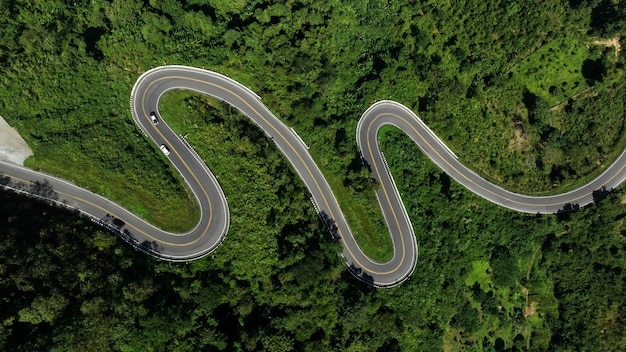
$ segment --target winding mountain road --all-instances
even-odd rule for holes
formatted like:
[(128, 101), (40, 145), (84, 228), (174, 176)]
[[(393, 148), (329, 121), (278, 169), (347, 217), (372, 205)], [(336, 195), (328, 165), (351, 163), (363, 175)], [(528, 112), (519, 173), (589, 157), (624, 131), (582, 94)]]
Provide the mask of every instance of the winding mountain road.
[(190, 231), (180, 234), (169, 233), (153, 226), (111, 201), (64, 180), (8, 163), (0, 162), (0, 186), (20, 192), (31, 194), (57, 205), (80, 211), (97, 223), (118, 234), (125, 240), (152, 255), (169, 261), (186, 261), (199, 258), (211, 252), (223, 241), (229, 227), (229, 212), (226, 199), (215, 177), (192, 148), (163, 121), (155, 125), (150, 116), (151, 112), (157, 112), (161, 96), (172, 89), (185, 89), (212, 96), (229, 104), (239, 110), (265, 132), (289, 161), (310, 192), (318, 214), (333, 236), (341, 240), (347, 266), (358, 279), (377, 287), (391, 287), (407, 279), (415, 268), (417, 257), (416, 238), (408, 215), (379, 147), (377, 137), (379, 129), (386, 125), (393, 125), (405, 132), (436, 165), (467, 189), (491, 202), (519, 212), (548, 214), (573, 209), (591, 203), (598, 194), (616, 187), (626, 179), (626, 150), (598, 177), (578, 189), (558, 195), (539, 197), (515, 194), (485, 180), (459, 162), (457, 158), (435, 134), (409, 109), (394, 101), (379, 101), (364, 112), (358, 124), (356, 138), (364, 162), (380, 185), (376, 194), (393, 243), (394, 255), (388, 262), (382, 263), (370, 260), (358, 246), (330, 187), (309, 153), (308, 148), (296, 133), (269, 111), (254, 92), (234, 80), (217, 73), (201, 69), (182, 66), (163, 66), (148, 71), (139, 77), (132, 91), (130, 102), (133, 119), (145, 134), (158, 147), (164, 144), (170, 151), (167, 157), (182, 176), (198, 202), (201, 212), (199, 223)]

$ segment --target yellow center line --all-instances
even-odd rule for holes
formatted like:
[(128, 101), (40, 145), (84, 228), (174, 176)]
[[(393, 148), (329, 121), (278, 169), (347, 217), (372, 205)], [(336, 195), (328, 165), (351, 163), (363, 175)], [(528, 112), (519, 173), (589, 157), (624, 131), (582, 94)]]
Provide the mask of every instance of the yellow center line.
[[(251, 110), (259, 118), (266, 124), (285, 142), (300, 161), (307, 171), (319, 192), (326, 207), (330, 213), (331, 218), (336, 219), (335, 214), (319, 184), (306, 162), (304, 161), (302, 156), (298, 151), (280, 131), (271, 123), (256, 109), (243, 98), (233, 91), (221, 85), (207, 81), (184, 76), (166, 76), (154, 80), (148, 87), (157, 82), (164, 80), (177, 79), (190, 81), (210, 86), (221, 90), (233, 96)], [(358, 260), (348, 245), (344, 246), (350, 254), (352, 260), (362, 268), (370, 273), (381, 275), (389, 274), (394, 272), (401, 266), (404, 259), (404, 248), (402, 252), (403, 254), (402, 259), (398, 266), (390, 271), (380, 272), (369, 269)], [(344, 238), (344, 234), (338, 225), (338, 231), (341, 237)], [(235, 106), (223, 97), (217, 97), (228, 103)], [(145, 119), (149, 119), (144, 107), (144, 111)], [(161, 134), (161, 137), (166, 141), (168, 140)], [(354, 240), (353, 236), (350, 232), (349, 236)], [(284, 126), (282, 122), (277, 119), (276, 120)], [(205, 91), (205, 94), (212, 95)], [(144, 97), (147, 95), (144, 91)], [(187, 87), (179, 87), (183, 89)], [(402, 247), (404, 244), (402, 240)]]
[[(203, 194), (208, 203), (209, 207), (209, 218), (204, 229), (198, 237), (194, 240), (185, 244), (190, 245), (194, 244), (204, 237), (208, 232), (213, 219), (213, 212), (212, 201), (203, 185), (199, 180), (195, 174), (176, 149), (172, 147), (171, 142), (152, 124), (150, 119), (146, 110), (145, 101), (146, 96), (152, 85), (161, 80), (161, 79), (150, 82), (144, 91), (142, 96), (141, 107), (145, 118), (154, 129), (169, 146), (190, 174), (191, 174), (195, 181), (202, 191)], [(157, 239), (156, 241), (160, 243), (169, 244), (169, 242), (162, 241)], [(200, 200), (197, 201), (200, 203)]]
[[(404, 234), (401, 227), (394, 207), (391, 201), (387, 190), (381, 176), (380, 171), (375, 163), (372, 164), (376, 172), (377, 178), (380, 182), (381, 188), (383, 192), (393, 216), (398, 231), (401, 244), (401, 257), (399, 262), (396, 267), (389, 271), (380, 273), (381, 274), (388, 274), (397, 271), (404, 262), (406, 254), (406, 251), (404, 238)], [(378, 117), (378, 116), (368, 125), (367, 132), (367, 146), (371, 145), (371, 142), (369, 138), (370, 134), (371, 127)], [(371, 160), (375, 160), (372, 149), (370, 146), (369, 151)], [(388, 223), (388, 228), (391, 233), (391, 228)], [(391, 182), (391, 177), (388, 176), (388, 177)], [(392, 180), (392, 187), (394, 187)], [(381, 205), (381, 212), (382, 210), (382, 203)], [(400, 206), (404, 206), (402, 203)], [(400, 199), (397, 200), (400, 202)]]
[[(419, 136), (422, 141), (447, 165), (459, 175), (470, 183), (483, 190), (489, 193), (512, 203), (528, 206), (538, 206), (537, 204), (521, 202), (507, 197), (507, 194), (513, 194), (517, 196), (523, 196), (503, 189), (505, 195), (496, 193), (478, 184), (461, 172), (444, 157), (440, 155), (438, 151), (431, 145), (413, 125), (413, 124), (397, 114), (389, 113), (381, 113), (375, 117), (374, 121), (383, 115), (392, 116), (402, 121)], [(609, 178), (605, 184), (607, 184), (615, 178), (626, 166), (626, 162), (613, 176)], [(570, 201), (575, 201), (593, 194), (593, 190), (573, 199)], [(541, 204), (540, 207), (546, 207), (562, 205), (564, 203), (559, 202), (555, 203)], [(537, 198), (549, 198), (552, 196), (538, 196)], [(395, 126), (403, 130), (405, 130), (399, 126)], [(414, 142), (419, 144), (416, 140)], [(473, 193), (477, 194), (479, 193), (473, 192)], [(488, 183), (490, 182), (484, 180)], [(490, 183), (491, 185), (496, 186)]]
[[(213, 204), (206, 189), (178, 151), (159, 129), (155, 127), (150, 118), (146, 109), (146, 97), (156, 82), (172, 80), (180, 80), (198, 83), (205, 86), (215, 88), (226, 94), (218, 93), (210, 93), (201, 89), (196, 92), (206, 95), (213, 96), (235, 107), (235, 103), (239, 101), (253, 112), (253, 116), (244, 112), (243, 114), (256, 122), (261, 121), (272, 130), (297, 158), (308, 174), (316, 189), (331, 218), (336, 222), (338, 218), (317, 179), (326, 180), (318, 168), (319, 178), (315, 176), (308, 163), (304, 159), (303, 155), (308, 156), (312, 165), (317, 166), (308, 151), (302, 149), (302, 155), (298, 148), (303, 149), (301, 145), (294, 146), (277, 126), (284, 129), (285, 133), (289, 133), (288, 128), (285, 124), (269, 112), (270, 119), (255, 108), (245, 99), (234, 91), (223, 85), (205, 80), (184, 76), (168, 75), (151, 81), (145, 86), (141, 100), (141, 108), (147, 125), (151, 126), (172, 150), (178, 159), (200, 188), (204, 197), (207, 201), (209, 206), (209, 215), (205, 227), (198, 237), (187, 243), (173, 243), (156, 238), (129, 223), (127, 225), (136, 232), (158, 243), (176, 247), (182, 247), (194, 244), (207, 235), (213, 220)], [(518, 194), (502, 189), (502, 194), (497, 193), (479, 184), (462, 172), (446, 158), (442, 156), (418, 130), (415, 125), (422, 124), (411, 111), (402, 106), (406, 110), (407, 116), (413, 117), (412, 121), (391, 112), (383, 112), (375, 116), (368, 122), (365, 148), (369, 148), (369, 156), (372, 161), (376, 160), (371, 143), (378, 143), (378, 132), (383, 125), (390, 124), (396, 126), (406, 134), (417, 144), (427, 150), (426, 155), (431, 157), (436, 165), (446, 165), (469, 184), (475, 186), (468, 189), (474, 193), (482, 196), (482, 192), (476, 191), (479, 189), (496, 197), (496, 201), (489, 200), (504, 206), (508, 202), (520, 205), (534, 207), (548, 207), (564, 205), (560, 202), (547, 204), (534, 204), (515, 200), (509, 197), (516, 196), (527, 198), (546, 199), (560, 195), (542, 197), (542, 196), (535, 197)], [(370, 261), (371, 265), (363, 265), (352, 251), (352, 247), (345, 242), (347, 238), (354, 242), (357, 249), (360, 249), (333, 193), (329, 186), (325, 183), (326, 188), (333, 198), (342, 218), (341, 226), (337, 226), (337, 230), (344, 243), (344, 248), (348, 253), (352, 261), (368, 274), (387, 275), (398, 271), (406, 260), (405, 236), (399, 223), (400, 221), (396, 210), (398, 210), (393, 204), (387, 188), (382, 180), (382, 175), (377, 163), (373, 162), (373, 167), (385, 199), (394, 219), (400, 241), (399, 245), (394, 243), (394, 256), (388, 263), (381, 263), (375, 262), (365, 256), (361, 250), (361, 254)], [(115, 217), (120, 219), (120, 216), (80, 197), (58, 191), (54, 191), (68, 199), (72, 199), (87, 204)], [(400, 260), (396, 267), (387, 271), (374, 271), (371, 267), (390, 263), (396, 258), (395, 254), (398, 246), (401, 250)], [(375, 140), (371, 142), (370, 137), (371, 130), (379, 118), (384, 116), (391, 117), (402, 124), (396, 124), (393, 120), (389, 122), (384, 122), (379, 126), (375, 127)], [(399, 211), (404, 209), (404, 217), (410, 232), (413, 231), (406, 209), (398, 197)], [(626, 162), (605, 183), (609, 183), (617, 177), (626, 167)], [(193, 86), (183, 87), (166, 87), (163, 92), (173, 88), (196, 91)], [(569, 201), (573, 202), (593, 194), (593, 190)], [(192, 161), (197, 161), (203, 170), (208, 170), (207, 165), (201, 166), (203, 161), (194, 157)], [(211, 72), (202, 70), (193, 72), (208, 76)], [(392, 187), (396, 187), (391, 174), (387, 175)], [(11, 178), (27, 183), (32, 185), (32, 182), (16, 177)], [(133, 106), (132, 111), (140, 125), (139, 118)], [(492, 186), (497, 187), (493, 184), (477, 175), (481, 180)], [(387, 226), (393, 239), (393, 232), (388, 221)], [(344, 224), (349, 232), (344, 235), (342, 228)], [(411, 130), (418, 138), (414, 140), (409, 133)], [(299, 172), (295, 165), (285, 153), (285, 155), (292, 165)], [(434, 133), (433, 138), (443, 143)], [(259, 123), (259, 127), (267, 132), (267, 127), (262, 127)], [(438, 157), (443, 163), (435, 161)], [(217, 188), (221, 190), (220, 184), (216, 184)], [(382, 211), (383, 202), (379, 201)], [(234, 86), (240, 84), (233, 81)], [(460, 162), (455, 161), (459, 165), (464, 166)], [(424, 124), (423, 128), (430, 131)], [(186, 180), (181, 171), (180, 175)], [(163, 94), (157, 90), (155, 93)], [(199, 196), (192, 191), (197, 198)], [(199, 203), (203, 202), (198, 198)], [(256, 116), (258, 120), (252, 117)], [(382, 154), (380, 157), (382, 163)], [(200, 226), (199, 222), (196, 227)], [(264, 107), (262, 103), (258, 103)], [(169, 160), (173, 164), (173, 160)]]
[[(64, 197), (75, 200), (79, 202), (87, 204), (96, 208), (121, 220), (121, 217), (117, 214), (96, 204), (86, 200), (80, 197), (76, 196), (57, 190), (53, 190), (54, 192), (64, 196)], [(146, 237), (154, 241), (172, 246), (181, 247), (190, 245), (188, 243), (181, 243), (183, 244), (172, 243), (160, 240), (152, 236), (138, 228), (129, 223), (125, 224)], [(29, 184), (34, 184), (33, 182), (14, 176), (8, 176), (11, 178)]]

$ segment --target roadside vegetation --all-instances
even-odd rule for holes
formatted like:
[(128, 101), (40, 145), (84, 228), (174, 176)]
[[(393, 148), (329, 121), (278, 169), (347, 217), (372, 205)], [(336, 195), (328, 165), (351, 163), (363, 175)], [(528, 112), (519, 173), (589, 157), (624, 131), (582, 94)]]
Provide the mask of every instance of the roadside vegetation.
[[(302, 137), (334, 189), (362, 247), (376, 260), (389, 258), (391, 245), (366, 172), (360, 167), (354, 134), (359, 116), (373, 101), (396, 99), (416, 112), (470, 168), (508, 189), (535, 194), (561, 192), (586, 182), (607, 167), (625, 147), (626, 91), (624, 42), (626, 15), (623, 4), (609, 0), (526, 2), (427, 2), (211, 1), (18, 1), (0, 0), (0, 114), (21, 133), (35, 153), (26, 165), (66, 178), (116, 201), (163, 228), (184, 232), (197, 222), (197, 207), (159, 151), (146, 140), (130, 117), (128, 98), (136, 78), (152, 66), (182, 64), (215, 70), (242, 82), (260, 95), (267, 106)], [(381, 144), (419, 239), (420, 257), (412, 279), (392, 290), (373, 290), (350, 277), (339, 255), (341, 249), (318, 221), (305, 187), (267, 137), (236, 111), (219, 102), (190, 93), (172, 92), (164, 96), (159, 107), (165, 119), (193, 145), (218, 177), (230, 204), (232, 224), (227, 238), (214, 254), (184, 266), (160, 262), (141, 254), (78, 217), (9, 193), (0, 193), (0, 345), (2, 350), (266, 350), (270, 351), (341, 350), (625, 350), (625, 255), (623, 190), (616, 190), (595, 204), (574, 213), (548, 217), (519, 214), (494, 206), (467, 192), (430, 163), (406, 137), (390, 128), (381, 133)]]

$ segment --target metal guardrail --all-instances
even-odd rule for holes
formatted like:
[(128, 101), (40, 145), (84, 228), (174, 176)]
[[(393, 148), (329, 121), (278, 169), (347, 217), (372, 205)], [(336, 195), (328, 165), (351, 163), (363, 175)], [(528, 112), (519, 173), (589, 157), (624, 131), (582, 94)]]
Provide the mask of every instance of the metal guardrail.
[[(51, 206), (55, 206), (59, 208), (76, 212), (91, 222), (108, 231), (116, 235), (133, 247), (143, 252), (156, 258), (171, 257), (163, 254), (151, 248), (147, 248), (143, 245), (134, 237), (133, 237), (131, 232), (127, 230), (123, 230), (100, 219), (95, 216), (85, 212), (78, 208), (70, 204), (65, 200), (59, 200), (46, 197), (28, 191), (27, 185), (21, 182), (14, 183), (9, 176), (9, 182), (5, 184), (0, 184), (0, 189), (27, 196)], [(58, 195), (54, 190), (53, 194)]]
[(188, 142), (184, 136), (180, 135), (179, 136), (180, 138), (188, 149), (194, 154), (197, 159), (203, 163), (205, 163), (201, 156), (198, 153), (195, 148), (193, 148), (189, 142)]
[(308, 150), (311, 148), (304, 142), (304, 141), (297, 133), (293, 127), (290, 128), (290, 129), (295, 136), (304, 147)]

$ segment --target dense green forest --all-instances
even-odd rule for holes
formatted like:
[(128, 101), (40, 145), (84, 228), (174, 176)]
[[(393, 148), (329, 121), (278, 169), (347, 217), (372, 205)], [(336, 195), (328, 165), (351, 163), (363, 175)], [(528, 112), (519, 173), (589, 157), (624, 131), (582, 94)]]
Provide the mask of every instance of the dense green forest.
[[(374, 101), (391, 98), (412, 108), (472, 169), (507, 188), (530, 193), (562, 192), (590, 179), (610, 163), (625, 147), (626, 91), (624, 41), (626, 6), (618, 0), (484, 1), (200, 1), (0, 1), (0, 114), (16, 127), (36, 153), (26, 165), (69, 179), (115, 200), (161, 227), (182, 231), (194, 225), (198, 211), (177, 176), (131, 121), (128, 100), (133, 83), (142, 72), (162, 64), (185, 64), (219, 71), (251, 87), (277, 116), (297, 130), (329, 180), (365, 250), (376, 259), (388, 258), (390, 246), (380, 212), (358, 157), (354, 135), (359, 115)], [(621, 189), (577, 212), (550, 217), (519, 214), (494, 206), (467, 192), (430, 163), (406, 137), (390, 129), (381, 134), (381, 143), (419, 239), (420, 257), (411, 280), (394, 289), (374, 290), (351, 278), (338, 255), (340, 248), (319, 222), (303, 184), (263, 133), (232, 109), (216, 101), (189, 93), (173, 92), (164, 96), (160, 107), (165, 119), (191, 142), (218, 177), (231, 205), (232, 225), (224, 244), (208, 257), (188, 264), (167, 264), (144, 255), (78, 216), (11, 193), (0, 193), (0, 350), (195, 350), (339, 351), (448, 350), (625, 350), (626, 279), (625, 194)]]

